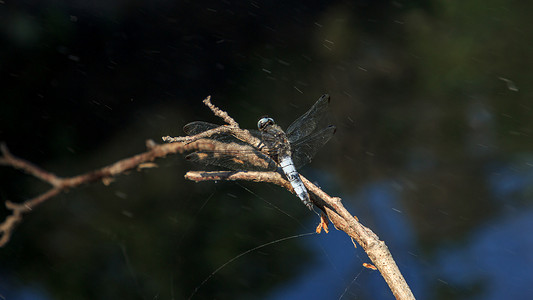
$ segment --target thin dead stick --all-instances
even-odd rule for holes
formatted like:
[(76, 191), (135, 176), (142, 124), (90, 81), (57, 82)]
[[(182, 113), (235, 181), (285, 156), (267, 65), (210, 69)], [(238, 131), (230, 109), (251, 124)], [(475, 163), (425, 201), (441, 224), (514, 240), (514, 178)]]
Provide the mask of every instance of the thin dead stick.
[(211, 103), (211, 99), (209, 95), (207, 98), (203, 100), (203, 103), (210, 108), (215, 115), (223, 119), (228, 125), (222, 125), (216, 128), (202, 132), (193, 136), (177, 137), (163, 136), (162, 140), (166, 142), (186, 142), (186, 143), (198, 140), (203, 138), (207, 138), (217, 134), (225, 133), (230, 134), (234, 136), (238, 139), (247, 143), (250, 145), (260, 145), (261, 141), (254, 136), (250, 134), (248, 130), (240, 128), (239, 124), (224, 111), (220, 109)]
[[(385, 243), (379, 239), (379, 237), (368, 228), (364, 226), (353, 216), (349, 213), (343, 205), (340, 198), (330, 196), (300, 174), (301, 179), (312, 196), (311, 199), (315, 205), (325, 212), (336, 228), (345, 232), (354, 240), (360, 244), (371, 260), (380, 272), (389, 286), (396, 299), (415, 299), (410, 289), (395, 262)], [(280, 173), (274, 172), (238, 172), (218, 171), (214, 172), (196, 171), (186, 173), (185, 178), (194, 181), (241, 180), (259, 182), (269, 182), (280, 186), (294, 193), (292, 186), (289, 183)], [(221, 116), (227, 123), (231, 123), (225, 119), (226, 113), (222, 114), (220, 109), (210, 103), (210, 97), (203, 101), (217, 116)], [(233, 127), (227, 127), (231, 131)], [(207, 134), (203, 137), (210, 136)], [(251, 144), (248, 140), (247, 143)]]
[(31, 211), (40, 204), (66, 190), (78, 187), (83, 184), (99, 181), (100, 180), (107, 185), (112, 182), (113, 178), (120, 174), (124, 174), (127, 171), (136, 168), (142, 169), (153, 165), (147, 165), (146, 163), (165, 156), (171, 154), (194, 150), (211, 150), (214, 146), (205, 140), (195, 142), (187, 144), (180, 143), (164, 144), (156, 144), (150, 140), (147, 143), (148, 151), (116, 162), (103, 168), (72, 177), (63, 178), (42, 169), (32, 163), (12, 155), (5, 144), (0, 144), (0, 150), (2, 154), (0, 158), (0, 165), (9, 166), (27, 173), (45, 182), (49, 183), (52, 187), (47, 192), (21, 203), (16, 203), (9, 201), (4, 202), (7, 208), (12, 211), (0, 225), (0, 247), (8, 243), (16, 226), (22, 221), (24, 214)]
[(203, 103), (210, 108), (213, 113), (217, 116), (221, 118), (227, 123), (231, 126), (234, 127), (238, 128), (240, 127), (238, 123), (232, 118), (228, 115), (228, 113), (220, 109), (211, 103), (211, 98), (209, 95), (207, 98), (203, 100)]
[[(250, 145), (259, 145), (260, 141), (246, 130), (239, 128), (238, 124), (225, 112), (213, 105), (208, 97), (203, 101), (215, 114), (223, 119), (228, 125), (218, 127), (193, 136), (181, 137), (163, 137), (164, 141), (175, 142), (158, 146), (152, 141), (147, 142), (148, 151), (119, 161), (103, 168), (73, 177), (61, 178), (11, 154), (5, 145), (0, 145), (1, 152), (0, 165), (9, 166), (23, 171), (50, 184), (52, 188), (46, 192), (36, 197), (20, 203), (6, 202), (6, 207), (13, 212), (0, 225), (0, 246), (4, 245), (9, 241), (14, 229), (22, 220), (24, 214), (29, 212), (38, 205), (66, 190), (77, 187), (83, 184), (102, 180), (103, 184), (108, 184), (118, 175), (135, 168), (142, 168), (146, 163), (173, 153), (196, 150), (204, 151), (221, 150), (228, 151), (228, 146), (209, 139), (213, 134), (227, 133)], [(300, 174), (302, 180), (310, 193), (312, 202), (318, 207), (325, 212), (336, 228), (342, 230), (360, 244), (382, 275), (397, 299), (415, 299), (384, 242), (368, 228), (364, 226), (345, 209), (340, 198), (330, 196)], [(258, 182), (269, 182), (280, 186), (294, 193), (291, 185), (280, 173), (272, 172), (231, 172), (225, 171), (211, 172), (195, 171), (186, 173), (185, 178), (195, 181), (218, 180), (242, 180)], [(265, 158), (258, 156), (247, 162), (256, 166), (266, 162), (258, 161)], [(238, 147), (237, 144), (230, 147)]]
[[(312, 193), (311, 199), (321, 210), (325, 212), (336, 228), (343, 231), (360, 244), (389, 286), (396, 299), (415, 299), (410, 289), (402, 275), (385, 243), (375, 234), (368, 228), (364, 226), (344, 208), (340, 198), (330, 196), (308, 180), (304, 176), (300, 176), (306, 187)], [(190, 171), (186, 173), (185, 178), (197, 182), (202, 181), (239, 180), (259, 182), (266, 182), (278, 185), (294, 193), (290, 184), (280, 173), (274, 172), (241, 172), (219, 171), (210, 172), (200, 171)]]

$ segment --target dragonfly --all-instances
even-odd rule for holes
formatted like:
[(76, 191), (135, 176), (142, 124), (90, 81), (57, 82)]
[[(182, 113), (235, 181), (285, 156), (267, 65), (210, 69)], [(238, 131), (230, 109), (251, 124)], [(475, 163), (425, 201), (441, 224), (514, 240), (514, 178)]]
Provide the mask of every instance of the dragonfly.
[[(187, 156), (188, 160), (204, 164), (219, 166), (239, 171), (255, 170), (264, 171), (281, 171), (286, 177), (298, 197), (312, 211), (312, 203), (309, 198), (309, 194), (302, 181), (297, 170), (311, 161), (318, 150), (329, 141), (336, 131), (336, 127), (332, 125), (327, 126), (323, 128), (319, 128), (327, 114), (330, 98), (329, 94), (323, 94), (309, 110), (297, 119), (284, 131), (275, 123), (274, 119), (267, 116), (260, 118), (257, 124), (258, 130), (247, 130), (260, 141), (256, 146), (227, 133), (216, 134), (208, 138), (230, 146), (208, 151), (204, 150), (192, 153)], [(184, 126), (184, 132), (190, 136), (198, 134), (222, 126), (202, 121), (195, 121)]]

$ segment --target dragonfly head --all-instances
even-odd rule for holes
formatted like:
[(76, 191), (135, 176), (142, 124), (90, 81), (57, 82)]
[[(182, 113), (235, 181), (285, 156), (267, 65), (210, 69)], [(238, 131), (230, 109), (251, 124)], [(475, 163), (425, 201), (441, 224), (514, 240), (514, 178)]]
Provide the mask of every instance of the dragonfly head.
[(274, 120), (272, 118), (268, 117), (263, 117), (258, 121), (257, 125), (259, 130), (263, 130), (268, 126), (275, 124)]

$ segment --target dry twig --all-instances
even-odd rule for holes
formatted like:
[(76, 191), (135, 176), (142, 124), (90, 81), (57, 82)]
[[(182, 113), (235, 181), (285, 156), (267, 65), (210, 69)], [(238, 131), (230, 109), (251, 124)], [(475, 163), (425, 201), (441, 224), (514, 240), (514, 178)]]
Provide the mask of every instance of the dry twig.
[[(362, 225), (357, 218), (351, 215), (342, 204), (341, 199), (336, 197), (332, 197), (327, 194), (300, 174), (301, 178), (309, 192), (313, 203), (325, 212), (336, 228), (345, 232), (354, 240), (360, 244), (371, 260), (380, 272), (389, 286), (396, 299), (415, 299), (410, 289), (398, 268), (386, 244), (375, 234), (368, 228)], [(190, 171), (184, 177), (194, 181), (241, 180), (259, 182), (269, 182), (280, 186), (294, 193), (293, 189), (289, 182), (279, 173), (275, 172), (241, 172), (219, 171), (214, 172), (196, 171)], [(204, 101), (215, 114), (225, 119), (227, 123), (232, 124), (223, 117), (222, 117), (221, 110), (210, 103), (209, 98)], [(219, 129), (238, 137), (239, 128), (223, 126)], [(206, 138), (215, 133), (213, 129), (213, 132), (203, 132), (202, 138)], [(245, 141), (251, 145), (257, 145), (247, 140)], [(223, 116), (228, 116), (224, 112)], [(218, 150), (226, 150), (222, 148)]]
[[(45, 193), (21, 203), (6, 202), (6, 207), (13, 212), (0, 225), (0, 246), (5, 245), (9, 240), (16, 225), (22, 221), (23, 214), (30, 212), (33, 208), (65, 190), (84, 184), (101, 180), (107, 184), (116, 176), (146, 163), (173, 153), (196, 150), (223, 150), (228, 151), (228, 144), (222, 145), (208, 138), (216, 134), (229, 134), (250, 145), (255, 146), (260, 145), (260, 141), (246, 130), (239, 128), (239, 124), (226, 113), (213, 105), (208, 97), (203, 101), (215, 114), (223, 119), (228, 125), (221, 126), (192, 136), (180, 137), (162, 137), (164, 141), (172, 143), (160, 145), (151, 141), (147, 143), (148, 151), (119, 161), (103, 168), (73, 177), (61, 178), (11, 154), (5, 145), (1, 145), (0, 165), (10, 166), (23, 171), (50, 184), (52, 188)], [(397, 299), (414, 299), (412, 292), (404, 279), (384, 242), (368, 228), (364, 226), (344, 208), (340, 198), (330, 196), (304, 177), (300, 175), (310, 194), (312, 202), (325, 213), (337, 229), (344, 231), (363, 248), (382, 275)], [(222, 180), (241, 180), (259, 182), (269, 182), (280, 186), (294, 193), (290, 183), (278, 172), (241, 172), (219, 171), (214, 172), (196, 171), (190, 171), (184, 177), (192, 181)], [(231, 145), (237, 147), (242, 147), (242, 145)], [(259, 163), (255, 161), (250, 163)]]
[(10, 239), (15, 228), (22, 220), (24, 214), (29, 212), (42, 203), (64, 191), (77, 187), (83, 184), (94, 182), (101, 180), (106, 185), (110, 183), (115, 176), (122, 174), (131, 169), (142, 167), (143, 164), (165, 156), (169, 154), (180, 153), (193, 150), (209, 150), (214, 148), (214, 146), (205, 141), (199, 141), (187, 144), (180, 143), (164, 144), (156, 144), (152, 141), (147, 141), (148, 151), (128, 158), (123, 159), (103, 168), (72, 177), (62, 178), (50, 172), (46, 171), (27, 161), (12, 155), (5, 144), (1, 144), (0, 148), (2, 155), (0, 158), (0, 165), (9, 166), (18, 169), (31, 175), (45, 182), (49, 183), (52, 187), (46, 192), (33, 198), (20, 203), (15, 203), (7, 200), (5, 204), (8, 209), (12, 211), (0, 225), (0, 247), (4, 246)]
[[(325, 212), (336, 228), (343, 231), (360, 244), (371, 260), (380, 272), (392, 291), (396, 299), (415, 299), (410, 289), (402, 275), (385, 243), (375, 234), (368, 228), (364, 226), (353, 216), (343, 206), (340, 198), (330, 196), (323, 191), (300, 174), (300, 176), (310, 194), (312, 202)], [(197, 182), (201, 181), (220, 180), (239, 180), (259, 182), (266, 182), (278, 185), (294, 193), (291, 186), (287, 180), (277, 172), (242, 172), (220, 171), (211, 172), (195, 171), (189, 171), (184, 177)]]

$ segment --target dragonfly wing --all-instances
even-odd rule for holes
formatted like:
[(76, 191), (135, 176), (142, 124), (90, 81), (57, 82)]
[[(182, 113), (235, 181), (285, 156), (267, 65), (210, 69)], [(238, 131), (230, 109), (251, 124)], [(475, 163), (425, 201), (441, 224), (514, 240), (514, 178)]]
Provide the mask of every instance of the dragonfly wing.
[[(202, 133), (203, 132), (223, 126), (224, 125), (220, 125), (201, 121), (197, 121), (186, 124), (183, 129), (186, 134), (190, 136)], [(246, 143), (240, 140), (231, 134), (226, 132), (222, 132), (220, 133), (216, 133), (209, 136), (210, 139), (219, 141), (227, 143), (231, 143), (232, 142), (247, 145)]]
[[(216, 149), (211, 151), (197, 151), (186, 156), (187, 160), (206, 165), (213, 165), (236, 170), (258, 170), (262, 171), (269, 170), (277, 170), (277, 163), (267, 155), (259, 151), (255, 148), (245, 142), (240, 140), (232, 135), (227, 133), (217, 133), (204, 140), (210, 141), (216, 145)], [(221, 125), (200, 121), (196, 121), (184, 125), (184, 132), (188, 135), (195, 135), (211, 129), (219, 128)], [(254, 130), (250, 130), (251, 134), (258, 138), (262, 136), (261, 132)]]
[(297, 119), (290, 125), (286, 131), (287, 136), (290, 142), (295, 142), (304, 137), (308, 135), (316, 129), (318, 124), (323, 118), (326, 114), (330, 100), (330, 96), (327, 94), (323, 94), (318, 100), (309, 110)]
[(234, 147), (241, 148), (239, 149), (229, 150), (197, 151), (186, 156), (187, 160), (206, 165), (212, 165), (219, 166), (235, 170), (255, 170), (259, 171), (276, 170), (278, 165), (268, 156), (256, 150), (249, 146), (237, 145)]
[(292, 153), (292, 157), (295, 167), (299, 168), (306, 164), (310, 162), (318, 150), (320, 148), (329, 141), (334, 134), (336, 130), (336, 126), (329, 126), (325, 128), (290, 146), (293, 148)]
[(202, 121), (197, 121), (186, 124), (183, 129), (186, 134), (189, 135), (195, 135), (208, 130), (216, 128), (222, 126), (220, 125), (219, 125)]

